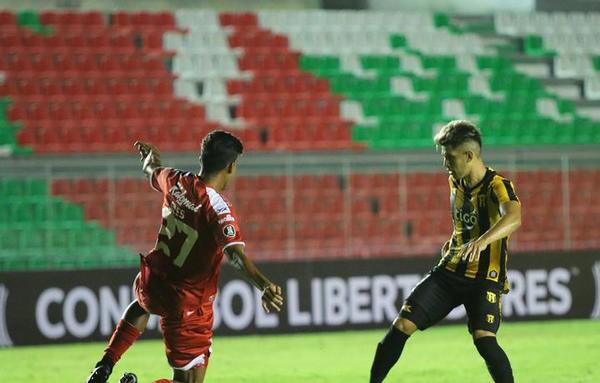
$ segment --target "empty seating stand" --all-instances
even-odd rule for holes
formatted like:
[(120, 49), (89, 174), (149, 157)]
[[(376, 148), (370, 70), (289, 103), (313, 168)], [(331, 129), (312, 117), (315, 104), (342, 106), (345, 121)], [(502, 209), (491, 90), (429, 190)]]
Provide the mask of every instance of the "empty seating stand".
[[(451, 232), (446, 174), (441, 173), (352, 173), (349, 179), (337, 174), (282, 176), (239, 176), (230, 195), (239, 217), (249, 251), (256, 260), (276, 260), (318, 258), (408, 256), (436, 254)], [(137, 178), (101, 179), (56, 179), (49, 184), (44, 180), (1, 180), (0, 188), (3, 198), (0, 220), (2, 247), (0, 260), (5, 267), (20, 268), (53, 267), (76, 267), (136, 264), (135, 252), (145, 252), (153, 248), (156, 238), (160, 207), (160, 194), (151, 191), (146, 180)], [(562, 174), (554, 171), (524, 171), (506, 175), (514, 180), (517, 192), (523, 204), (523, 227), (512, 237), (511, 251), (542, 251), (568, 249), (593, 249), (600, 245), (597, 227), (600, 222), (600, 202), (593, 188), (600, 179), (599, 170), (580, 169), (569, 172), (570, 201), (568, 219), (555, 219), (556, 214), (564, 214), (562, 189), (555, 186), (562, 182)]]
[[(182, 10), (174, 13), (46, 11), (0, 12), (0, 69), (6, 76), (0, 87), (0, 151), (16, 154), (122, 153), (131, 151), (131, 142), (141, 139), (159, 144), (164, 152), (198, 151), (200, 138), (217, 127), (235, 131), (250, 151), (431, 149), (434, 130), (449, 119), (468, 118), (477, 121), (489, 146), (600, 145), (600, 124), (592, 118), (579, 114), (573, 103), (549, 93), (540, 80), (518, 72), (508, 57), (473, 33), (453, 27), (447, 17), (425, 13), (322, 11), (274, 11), (223, 13), (204, 10)], [(376, 172), (351, 174), (349, 179), (334, 174), (240, 176), (232, 192), (253, 259), (278, 259), (434, 255), (451, 232), (445, 175), (438, 173), (387, 174)], [(0, 179), (0, 267), (6, 269), (132, 265), (138, 261), (135, 252), (149, 250), (155, 242), (159, 197), (140, 179)], [(600, 182), (597, 168), (569, 171), (569, 208), (555, 186), (562, 175), (552, 170), (511, 173), (525, 209), (522, 229), (512, 238), (511, 249), (521, 251), (599, 248), (600, 202), (593, 188)], [(600, 97), (600, 54), (593, 39), (597, 28), (597, 15), (498, 15), (493, 18), (496, 32), (524, 39), (524, 54), (553, 56), (556, 77), (584, 79), (586, 98)], [(546, 206), (562, 209), (559, 221)], [(115, 190), (124, 191), (117, 200)]]

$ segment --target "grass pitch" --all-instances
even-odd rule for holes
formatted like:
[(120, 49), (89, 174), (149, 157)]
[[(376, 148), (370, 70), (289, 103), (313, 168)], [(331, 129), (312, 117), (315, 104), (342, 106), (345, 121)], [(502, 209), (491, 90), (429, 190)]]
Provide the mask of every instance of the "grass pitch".
[[(383, 328), (379, 330), (289, 335), (239, 337), (218, 337), (214, 340), (213, 351), (205, 382), (234, 383), (248, 382), (275, 383), (335, 383), (368, 382), (368, 374), (376, 344), (387, 330)], [(552, 322), (503, 323), (498, 338), (511, 360), (516, 382), (533, 383), (567, 383), (600, 382), (600, 321), (562, 321)], [(491, 382), (483, 361), (479, 356), (463, 324), (433, 328), (413, 336), (406, 345), (403, 356), (385, 381), (391, 382), (432, 383), (453, 382)], [(105, 346), (104, 342), (82, 344), (0, 349), (0, 381), (8, 383), (50, 383), (83, 382)], [(124, 371), (136, 372), (141, 383), (150, 383), (159, 378), (171, 378), (171, 371), (166, 362), (162, 341), (138, 341), (116, 366), (110, 381), (116, 383)]]

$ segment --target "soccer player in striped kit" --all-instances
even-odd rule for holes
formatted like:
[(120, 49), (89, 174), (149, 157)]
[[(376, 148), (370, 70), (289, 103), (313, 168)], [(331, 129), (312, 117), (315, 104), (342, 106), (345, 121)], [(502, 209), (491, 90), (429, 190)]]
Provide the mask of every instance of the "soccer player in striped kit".
[(496, 336), (501, 320), (501, 295), (508, 292), (508, 282), (506, 278), (509, 236), (521, 225), (521, 205), (511, 182), (485, 165), (481, 156), (482, 144), (480, 132), (471, 122), (457, 119), (445, 125), (434, 139), (442, 154), (444, 166), (448, 170), (453, 231), (451, 238), (441, 248), (441, 261), (413, 289), (385, 337), (378, 343), (371, 369), (370, 383), (382, 382), (401, 354), (406, 341), (417, 329), (424, 330), (440, 321), (455, 307), (464, 304), (468, 318), (468, 328), (478, 352), (484, 360), (495, 383), (509, 383), (514, 381), (509, 359), (497, 342)]

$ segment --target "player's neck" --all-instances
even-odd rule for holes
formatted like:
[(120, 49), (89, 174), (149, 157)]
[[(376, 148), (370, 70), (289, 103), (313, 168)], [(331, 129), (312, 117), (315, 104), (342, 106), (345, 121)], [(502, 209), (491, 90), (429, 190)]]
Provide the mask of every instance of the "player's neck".
[(478, 163), (480, 164), (475, 165), (471, 171), (464, 179), (465, 184), (469, 187), (472, 187), (478, 184), (484, 178), (487, 171), (486, 166), (482, 163)]
[(207, 186), (215, 190), (220, 193), (224, 190), (225, 180), (220, 175), (208, 176), (205, 174), (201, 173), (199, 176)]

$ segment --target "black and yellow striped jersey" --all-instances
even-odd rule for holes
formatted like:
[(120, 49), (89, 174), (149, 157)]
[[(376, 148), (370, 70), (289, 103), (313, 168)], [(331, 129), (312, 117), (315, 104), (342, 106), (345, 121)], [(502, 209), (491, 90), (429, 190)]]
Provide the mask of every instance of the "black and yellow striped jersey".
[(510, 201), (519, 201), (512, 182), (498, 174), (492, 168), (488, 168), (484, 177), (476, 186), (468, 187), (462, 182), (450, 175), (449, 179), (451, 210), (453, 225), (453, 231), (449, 245), (449, 250), (439, 263), (437, 267), (445, 269), (467, 278), (494, 282), (508, 292), (508, 285), (506, 277), (508, 251), (508, 236), (502, 239), (492, 243), (480, 254), (479, 261), (475, 262), (464, 261), (458, 256), (462, 245), (474, 240), (484, 233), (501, 218), (500, 209), (500, 204)]

